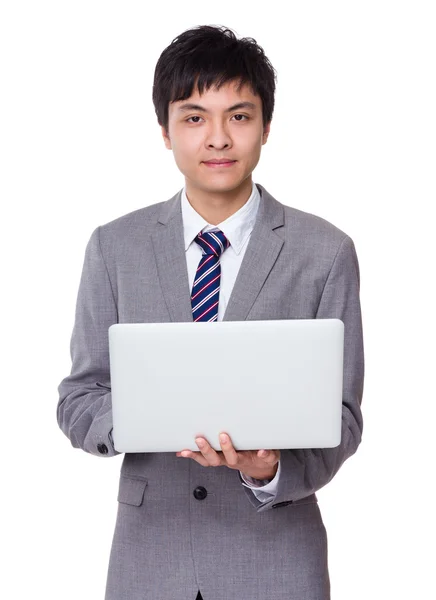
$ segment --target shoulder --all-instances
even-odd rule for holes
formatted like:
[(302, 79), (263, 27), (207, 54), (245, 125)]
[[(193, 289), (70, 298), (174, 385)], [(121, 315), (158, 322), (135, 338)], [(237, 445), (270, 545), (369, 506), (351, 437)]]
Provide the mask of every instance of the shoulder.
[(283, 238), (290, 253), (295, 256), (302, 256), (306, 264), (323, 265), (330, 270), (335, 261), (339, 264), (345, 261), (357, 264), (357, 257), (354, 242), (350, 235), (342, 229), (328, 220), (318, 215), (304, 211), (288, 205), (282, 204), (284, 213), (284, 226), (279, 234)]
[(288, 235), (297, 235), (302, 239), (314, 241), (316, 240), (320, 243), (327, 243), (337, 247), (343, 242), (345, 238), (349, 238), (346, 232), (333, 223), (322, 217), (287, 205), (283, 205), (285, 217), (285, 228)]
[(144, 239), (152, 232), (157, 222), (162, 206), (168, 201), (164, 201), (147, 206), (130, 212), (110, 221), (100, 225), (94, 230), (93, 235), (96, 234), (100, 242), (101, 248), (108, 251), (110, 248), (123, 247)]
[(261, 185), (257, 184), (262, 194), (265, 198), (269, 220), (276, 225), (279, 224), (284, 226), (279, 229), (275, 229), (276, 233), (285, 239), (285, 241), (303, 248), (315, 250), (317, 246), (322, 245), (326, 251), (328, 246), (337, 249), (344, 240), (349, 237), (346, 232), (336, 225), (321, 216), (308, 212), (278, 200)]
[(160, 202), (130, 212), (117, 218), (103, 224), (99, 227), (102, 234), (114, 234), (127, 232), (133, 228), (148, 226), (157, 222), (158, 216), (161, 208), (166, 202)]

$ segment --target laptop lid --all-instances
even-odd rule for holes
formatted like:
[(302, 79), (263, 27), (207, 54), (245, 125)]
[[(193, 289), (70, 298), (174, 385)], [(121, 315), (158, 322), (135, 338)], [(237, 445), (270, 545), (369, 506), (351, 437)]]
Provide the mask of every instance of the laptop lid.
[(223, 430), (229, 434), (236, 450), (315, 448), (335, 447), (341, 442), (344, 324), (335, 318), (250, 321), (141, 323), (114, 324), (108, 328), (109, 342), (114, 446), (118, 452), (175, 452), (187, 449), (199, 451), (194, 438), (204, 436), (215, 450), (222, 451), (218, 437)]

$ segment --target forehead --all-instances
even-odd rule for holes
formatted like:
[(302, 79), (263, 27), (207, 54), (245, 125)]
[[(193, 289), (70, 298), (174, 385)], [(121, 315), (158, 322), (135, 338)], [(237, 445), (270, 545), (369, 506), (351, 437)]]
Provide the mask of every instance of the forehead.
[(221, 86), (219, 90), (213, 86), (207, 90), (203, 89), (201, 96), (196, 86), (191, 96), (184, 100), (170, 103), (169, 108), (170, 112), (175, 115), (182, 115), (191, 110), (196, 110), (207, 113), (218, 112), (228, 112), (231, 110), (242, 109), (254, 112), (261, 108), (261, 101), (259, 96), (254, 95), (249, 84), (244, 84), (238, 92), (237, 86), (237, 82), (228, 82)]

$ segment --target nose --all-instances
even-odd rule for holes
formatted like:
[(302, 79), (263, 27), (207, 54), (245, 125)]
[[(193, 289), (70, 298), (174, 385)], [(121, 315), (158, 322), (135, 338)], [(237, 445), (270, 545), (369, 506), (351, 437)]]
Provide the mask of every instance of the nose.
[(225, 127), (219, 124), (211, 125), (206, 137), (206, 141), (208, 148), (212, 148), (223, 149), (230, 147), (232, 143), (230, 136)]

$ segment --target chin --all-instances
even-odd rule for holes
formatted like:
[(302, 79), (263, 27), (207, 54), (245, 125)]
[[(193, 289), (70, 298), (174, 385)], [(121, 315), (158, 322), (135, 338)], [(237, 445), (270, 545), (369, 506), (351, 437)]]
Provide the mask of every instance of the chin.
[(198, 186), (211, 192), (217, 191), (228, 192), (234, 190), (240, 186), (241, 182), (239, 180), (234, 182), (228, 181), (215, 182), (205, 181)]

